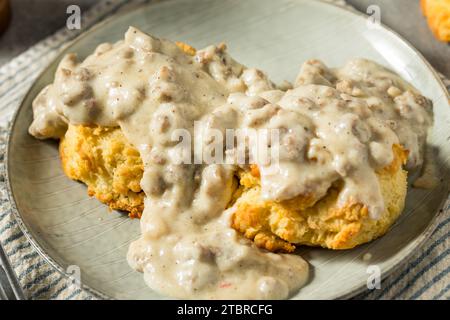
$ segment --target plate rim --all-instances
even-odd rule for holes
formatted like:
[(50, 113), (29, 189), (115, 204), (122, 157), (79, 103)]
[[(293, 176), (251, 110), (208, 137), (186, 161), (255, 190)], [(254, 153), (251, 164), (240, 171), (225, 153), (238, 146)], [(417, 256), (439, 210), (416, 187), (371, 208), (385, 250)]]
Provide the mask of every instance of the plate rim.
[[(24, 101), (28, 99), (34, 86), (53, 63), (61, 59), (63, 52), (76, 43), (112, 21), (126, 15), (130, 14), (143, 8), (167, 4), (166, 3), (186, 0), (167, 0), (137, 5), (122, 12), (116, 13), (97, 23), (73, 39), (64, 44), (56, 55), (40, 72), (27, 91), (11, 118), (7, 133), (8, 135), (5, 149), (4, 168), (7, 197), (11, 207), (11, 213), (22, 232), (30, 243), (38, 253), (47, 263), (64, 277), (69, 280), (72, 275), (66, 271), (63, 267), (50, 256), (41, 245), (33, 236), (29, 230), (17, 206), (10, 179), (10, 168), (9, 163), (11, 148), (12, 133), (17, 121), (18, 116), (24, 105)], [(447, 187), (447, 196), (442, 199), (434, 216), (424, 231), (413, 241), (415, 247), (381, 274), (381, 280), (385, 279), (389, 276), (399, 267), (406, 265), (417, 250), (422, 247), (428, 238), (433, 232), (437, 226), (437, 222), (444, 213), (442, 209), (449, 199), (450, 191), (450, 182)], [(380, 27), (386, 32), (402, 43), (410, 50), (424, 63), (428, 70), (437, 82), (447, 98), (450, 102), (450, 93), (447, 89), (438, 73), (421, 53), (407, 40), (398, 33), (381, 22)], [(342, 10), (348, 14), (361, 18), (368, 18), (369, 16), (353, 8), (324, 0), (316, 0), (320, 5), (331, 6), (338, 10)], [(357, 296), (367, 289), (364, 284), (356, 285), (349, 289), (347, 293), (331, 297), (330, 300), (347, 299)], [(117, 299), (87, 285), (82, 282), (80, 288), (98, 299), (115, 300)], [(293, 0), (300, 3), (305, 0)]]

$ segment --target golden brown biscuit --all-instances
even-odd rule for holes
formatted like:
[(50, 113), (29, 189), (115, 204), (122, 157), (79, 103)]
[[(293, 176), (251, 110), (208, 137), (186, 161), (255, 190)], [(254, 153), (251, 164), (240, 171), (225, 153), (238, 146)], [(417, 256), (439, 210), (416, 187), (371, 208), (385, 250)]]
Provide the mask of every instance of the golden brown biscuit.
[(423, 13), (427, 18), (429, 26), (436, 37), (441, 41), (450, 42), (450, 0), (421, 0), (421, 6)]
[[(347, 249), (372, 240), (384, 234), (400, 214), (405, 203), (407, 173), (402, 168), (408, 153), (396, 144), (393, 148), (395, 157), (393, 163), (377, 173), (386, 207), (380, 219), (374, 220), (369, 217), (367, 208), (357, 203), (351, 203), (341, 208), (337, 208), (336, 203), (341, 186), (337, 183), (329, 189), (326, 196), (320, 199), (311, 194), (301, 195), (283, 202), (263, 201), (259, 198), (260, 192), (259, 170), (257, 166), (251, 165), (249, 171), (239, 171), (239, 187), (236, 187), (230, 206), (235, 204), (236, 210), (232, 218), (232, 227), (241, 232), (258, 246), (274, 252), (293, 252), (296, 244), (301, 244), (336, 249)], [(144, 194), (140, 187), (140, 182), (143, 172), (143, 165), (138, 151), (130, 145), (119, 128), (94, 127), (70, 125), (60, 144), (60, 153), (64, 171), (70, 178), (84, 182), (88, 187), (89, 195), (94, 196), (114, 209), (127, 211), (131, 217), (140, 217), (144, 207)], [(176, 44), (188, 54), (195, 55), (195, 49), (183, 43)]]
[(196, 53), (196, 49), (193, 47), (185, 43), (176, 41), (176, 44), (179, 48), (183, 50), (184, 52), (185, 53), (191, 56), (194, 56)]
[(59, 149), (63, 169), (66, 175), (72, 179), (84, 182), (88, 187), (88, 195), (94, 196), (102, 202), (108, 204), (110, 208), (129, 212), (130, 217), (140, 217), (144, 207), (144, 194), (140, 186), (140, 182), (143, 172), (143, 164), (138, 151), (129, 144), (119, 128), (94, 127), (69, 125), (67, 132), (61, 140)]
[[(395, 160), (387, 167), (377, 173), (386, 205), (386, 209), (380, 219), (374, 220), (369, 217), (367, 208), (360, 204), (351, 204), (339, 209), (335, 207), (340, 188), (339, 183), (332, 187), (324, 198), (316, 199), (311, 196), (300, 196), (283, 202), (263, 201), (260, 198), (259, 174), (257, 166), (250, 166), (250, 170), (239, 172), (239, 186), (234, 193), (232, 202), (237, 208), (232, 220), (232, 226), (254, 242), (258, 246), (274, 252), (293, 252), (295, 248), (294, 244), (317, 246), (334, 249), (347, 249), (372, 240), (384, 234), (397, 218), (403, 209), (406, 193), (406, 183), (407, 173), (401, 167), (406, 160), (407, 154), (400, 146), (394, 146)], [(138, 151), (128, 143), (119, 128), (105, 128), (70, 125), (65, 137), (61, 140), (60, 151), (64, 171), (70, 178), (87, 183), (89, 195), (94, 196), (114, 209), (128, 211), (131, 217), (140, 217), (142, 213), (144, 196), (139, 184), (143, 171), (143, 166)]]
[[(59, 147), (63, 170), (69, 178), (83, 182), (88, 186), (88, 194), (95, 197), (102, 202), (108, 204), (111, 209), (127, 211), (132, 218), (140, 218), (144, 207), (144, 194), (140, 186), (140, 182), (143, 172), (143, 164), (138, 151), (127, 141), (120, 128), (94, 127), (69, 125), (68, 129), (61, 141)], [(195, 55), (196, 49), (182, 42), (176, 42), (177, 46), (189, 55)]]
[(385, 233), (401, 213), (405, 202), (407, 183), (407, 172), (402, 169), (402, 165), (406, 160), (408, 153), (396, 144), (393, 148), (395, 156), (393, 163), (377, 173), (386, 208), (380, 219), (376, 220), (370, 218), (366, 207), (358, 203), (350, 203), (342, 208), (337, 208), (337, 200), (341, 187), (338, 182), (329, 189), (326, 196), (318, 201), (310, 196), (300, 196), (283, 202), (265, 201), (260, 199), (260, 188), (258, 174), (254, 167), (250, 172), (241, 172), (239, 181), (241, 185), (235, 205), (236, 209), (232, 221), (232, 226), (250, 239), (254, 240), (255, 244), (271, 251), (277, 251), (292, 252), (295, 248), (293, 244), (299, 244), (313, 246), (320, 246), (332, 249), (348, 249), (377, 238)]

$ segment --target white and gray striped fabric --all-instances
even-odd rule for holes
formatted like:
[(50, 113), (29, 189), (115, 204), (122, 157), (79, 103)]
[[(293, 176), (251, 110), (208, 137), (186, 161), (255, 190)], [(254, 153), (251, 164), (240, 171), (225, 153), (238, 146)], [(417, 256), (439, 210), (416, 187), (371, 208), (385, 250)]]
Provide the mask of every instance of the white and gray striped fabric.
[[(56, 56), (63, 44), (76, 37), (80, 31), (64, 29), (42, 41), (0, 68), (0, 242), (4, 248), (9, 258), (27, 297), (31, 299), (94, 299), (90, 294), (75, 286), (72, 282), (61, 275), (41, 258), (20, 230), (12, 215), (5, 188), (4, 162), (4, 153), (6, 138), (8, 134), (8, 126), (11, 116), (18, 106), (21, 100), (41, 70)], [(450, 299), (450, 261), (449, 257), (450, 243), (450, 200), (444, 207), (444, 212), (433, 234), (425, 245), (403, 266), (383, 281), (380, 290), (369, 291), (355, 297), (361, 299)], [(134, 6), (151, 1), (149, 0), (105, 0), (98, 3), (83, 16), (84, 30), (115, 12), (128, 10)], [(328, 0), (343, 5), (343, 0)], [(448, 89), (450, 90), (450, 81), (445, 80)]]

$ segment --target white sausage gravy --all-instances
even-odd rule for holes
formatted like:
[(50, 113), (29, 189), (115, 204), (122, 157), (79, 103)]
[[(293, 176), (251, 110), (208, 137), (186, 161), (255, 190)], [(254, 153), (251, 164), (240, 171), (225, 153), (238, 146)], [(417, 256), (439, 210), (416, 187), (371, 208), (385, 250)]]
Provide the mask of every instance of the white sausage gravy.
[[(340, 204), (356, 201), (365, 204), (374, 220), (385, 208), (374, 171), (389, 164), (393, 159), (392, 144), (401, 144), (409, 151), (408, 168), (420, 167), (428, 128), (432, 123), (432, 104), (415, 89), (392, 72), (371, 61), (360, 59), (351, 60), (341, 69), (329, 69), (319, 61), (311, 60), (303, 65), (292, 89), (280, 90), (261, 71), (243, 66), (229, 56), (224, 45), (211, 46), (197, 52), (192, 56), (185, 53), (172, 42), (150, 36), (130, 26), (123, 41), (102, 44), (81, 63), (73, 54), (66, 55), (57, 69), (54, 82), (42, 90), (33, 103), (34, 120), (28, 131), (37, 138), (61, 138), (65, 133), (68, 123), (120, 127), (126, 137), (139, 151), (145, 167), (141, 186), (146, 195), (144, 212), (141, 221), (141, 237), (129, 247), (128, 261), (133, 268), (144, 273), (144, 279), (151, 288), (165, 295), (178, 298), (233, 299), (281, 299), (289, 297), (301, 288), (308, 279), (308, 264), (298, 255), (276, 254), (259, 249), (229, 226), (234, 207), (227, 208), (233, 189), (235, 172), (240, 166), (235, 161), (237, 145), (224, 143), (222, 151), (227, 164), (187, 163), (180, 162), (182, 155), (178, 142), (172, 139), (175, 129), (187, 130), (206, 150), (213, 139), (205, 133), (214, 128), (223, 133), (228, 129), (278, 129), (280, 139), (267, 141), (267, 148), (276, 150), (277, 168), (254, 157), (261, 173), (262, 198), (282, 200), (310, 192), (321, 198), (335, 181), (342, 180), (344, 186), (339, 199)], [(252, 156), (252, 148), (246, 148), (246, 154)], [(200, 126), (202, 134), (193, 129)]]

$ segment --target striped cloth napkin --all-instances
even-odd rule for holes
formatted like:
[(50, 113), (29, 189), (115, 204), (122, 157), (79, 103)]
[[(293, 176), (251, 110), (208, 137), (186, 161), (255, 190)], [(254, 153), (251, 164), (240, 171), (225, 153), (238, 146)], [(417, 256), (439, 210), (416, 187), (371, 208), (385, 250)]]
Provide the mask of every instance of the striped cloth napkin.
[[(78, 287), (51, 267), (34, 249), (20, 230), (11, 213), (10, 205), (5, 187), (4, 162), (4, 152), (8, 131), (7, 127), (12, 115), (20, 103), (23, 97), (40, 72), (58, 53), (63, 44), (76, 37), (81, 32), (64, 28), (53, 35), (38, 43), (19, 56), (0, 68), (0, 242), (9, 258), (21, 284), (26, 296), (31, 299), (94, 299), (91, 295)], [(450, 299), (450, 260), (448, 256), (450, 248), (450, 199), (443, 208), (445, 212), (441, 217), (434, 232), (426, 244), (414, 254), (411, 260), (383, 281), (380, 290), (368, 291), (355, 298), (361, 299)], [(83, 15), (84, 31), (111, 14), (128, 10), (140, 4), (150, 2), (150, 0), (107, 0), (101, 1)], [(327, 0), (344, 6), (345, 2), (341, 0)], [(450, 91), (450, 81), (445, 79), (447, 87)]]

